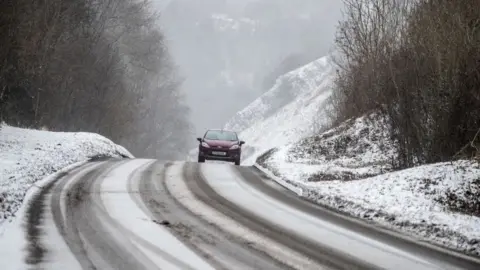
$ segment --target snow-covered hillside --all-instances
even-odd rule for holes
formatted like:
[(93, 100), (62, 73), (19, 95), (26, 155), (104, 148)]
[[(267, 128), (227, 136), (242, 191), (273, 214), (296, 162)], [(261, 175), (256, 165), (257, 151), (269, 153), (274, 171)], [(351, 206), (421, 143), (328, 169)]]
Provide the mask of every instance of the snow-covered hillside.
[(90, 133), (72, 133), (52, 132), (17, 128), (5, 125), (0, 125), (0, 235), (5, 222), (11, 220), (21, 205), (27, 190), (37, 181), (70, 165), (91, 159), (107, 157), (128, 158), (134, 157), (126, 149), (99, 135)]
[(252, 164), (259, 155), (271, 148), (293, 142), (317, 132), (329, 123), (327, 102), (332, 90), (333, 66), (329, 57), (323, 57), (305, 66), (290, 72), (277, 79), (275, 86), (238, 113), (225, 125), (225, 129), (241, 131), (240, 135), (241, 139), (246, 141), (244, 153), (244, 164)]
[(480, 255), (480, 183), (480, 166), (478, 162), (465, 160), (421, 166), (394, 172), (392, 165), (395, 161), (396, 147), (383, 126), (385, 119), (377, 115), (371, 115), (369, 120), (365, 117), (349, 121), (320, 135), (313, 136), (271, 150), (259, 157), (257, 166), (282, 184), (298, 194), (320, 204), (352, 216), (374, 222), (379, 225), (402, 231), (438, 244), (469, 253)]

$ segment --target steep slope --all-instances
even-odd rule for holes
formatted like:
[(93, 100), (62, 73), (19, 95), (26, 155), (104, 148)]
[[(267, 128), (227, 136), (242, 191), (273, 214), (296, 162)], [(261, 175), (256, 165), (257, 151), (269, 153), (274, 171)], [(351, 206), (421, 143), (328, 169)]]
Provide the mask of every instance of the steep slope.
[(289, 143), (310, 135), (328, 125), (329, 120), (327, 116), (327, 102), (332, 90), (333, 66), (329, 57), (323, 57), (313, 62), (286, 74), (277, 79), (275, 86), (238, 113), (225, 125), (226, 129), (241, 131), (240, 137), (247, 142), (244, 151), (244, 164), (252, 164), (260, 154), (274, 147)]

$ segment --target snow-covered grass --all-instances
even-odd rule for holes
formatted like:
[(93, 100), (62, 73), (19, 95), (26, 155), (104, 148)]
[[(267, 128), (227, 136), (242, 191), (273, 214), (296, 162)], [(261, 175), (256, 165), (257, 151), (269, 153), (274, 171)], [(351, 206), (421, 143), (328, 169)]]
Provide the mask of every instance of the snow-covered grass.
[[(346, 180), (361, 179), (391, 171), (395, 155), (395, 146), (384, 127), (385, 119), (374, 114), (370, 116), (348, 121), (335, 128), (318, 135), (307, 137), (299, 141), (280, 148), (274, 152), (271, 161), (284, 164), (282, 175), (293, 180), (305, 179), (312, 182), (327, 180)], [(370, 126), (369, 123), (377, 123)]]
[(243, 152), (244, 164), (253, 164), (258, 156), (270, 148), (294, 142), (302, 138), (313, 134), (328, 124), (329, 120), (327, 116), (328, 104), (328, 99), (331, 93), (334, 70), (330, 57), (323, 57), (300, 68), (290, 72), (278, 78), (274, 87), (257, 99), (244, 109), (240, 111), (225, 125), (225, 129), (242, 131), (239, 136), (246, 141)]
[(278, 179), (300, 189), (303, 196), (322, 205), (376, 224), (419, 237), (431, 242), (476, 255), (480, 255), (480, 166), (477, 162), (465, 160), (445, 163), (431, 164), (393, 172), (393, 165), (396, 148), (383, 127), (384, 120), (377, 115), (372, 115), (368, 121), (365, 117), (349, 121), (320, 135), (306, 138), (294, 143), (268, 151), (257, 160), (258, 165), (273, 173)]
[(22, 203), (27, 190), (39, 180), (72, 164), (96, 158), (109, 157), (133, 157), (126, 149), (97, 134), (87, 133), (68, 133), (43, 131), (11, 127), (3, 124), (0, 128), (0, 232), (5, 222), (12, 220)]

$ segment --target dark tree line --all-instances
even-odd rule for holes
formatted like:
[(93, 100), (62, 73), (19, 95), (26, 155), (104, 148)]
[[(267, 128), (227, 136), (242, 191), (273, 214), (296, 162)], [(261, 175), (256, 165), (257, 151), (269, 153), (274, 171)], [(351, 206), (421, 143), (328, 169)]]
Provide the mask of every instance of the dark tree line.
[(181, 81), (169, 55), (165, 41), (157, 23), (158, 14), (153, 13), (149, 1), (111, 0), (52, 0), (48, 1), (6, 0), (0, 3), (0, 120), (12, 125), (37, 128), (42, 127), (57, 131), (86, 131), (100, 133), (125, 146), (135, 155), (162, 158), (173, 158), (187, 150), (189, 145), (186, 140), (189, 136), (188, 109), (185, 105), (180, 90)]
[(345, 0), (345, 17), (338, 29), (336, 43), (341, 55), (338, 60), (340, 67), (337, 78), (337, 90), (333, 99), (337, 114), (337, 122), (373, 111), (380, 111), (389, 118), (389, 130), (399, 146), (398, 167), (407, 167), (417, 164), (436, 162), (479, 155), (480, 132), (480, 8), (478, 0)]

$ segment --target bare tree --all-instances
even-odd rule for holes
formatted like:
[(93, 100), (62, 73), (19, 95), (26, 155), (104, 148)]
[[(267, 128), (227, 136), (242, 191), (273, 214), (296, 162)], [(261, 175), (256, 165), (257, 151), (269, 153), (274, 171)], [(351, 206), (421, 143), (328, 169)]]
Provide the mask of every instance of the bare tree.
[[(0, 3), (0, 28), (7, 34), (0, 37), (2, 46), (0, 54), (0, 119), (10, 124), (33, 127), (45, 126), (52, 130), (98, 132), (124, 144), (136, 154), (154, 157), (168, 147), (158, 143), (158, 138), (174, 133), (170, 144), (184, 144), (184, 137), (189, 135), (188, 112), (179, 93), (181, 85), (161, 34), (156, 23), (157, 14), (151, 13), (150, 1), (110, 0), (105, 1), (91, 0), (69, 0), (33, 1), (20, 0)], [(167, 116), (181, 127), (163, 124)], [(178, 110), (173, 115), (170, 110)]]
[(341, 55), (339, 62), (340, 69), (337, 78), (337, 90), (332, 101), (337, 113), (337, 122), (362, 115), (373, 110), (380, 111), (389, 119), (388, 126), (400, 149), (399, 163), (403, 168), (418, 163), (425, 163), (451, 159), (455, 153), (472, 139), (479, 127), (479, 69), (480, 37), (479, 24), (480, 10), (474, 0), (448, 1), (424, 0), (420, 1), (396, 0), (345, 0), (345, 19), (339, 25), (336, 42)]

